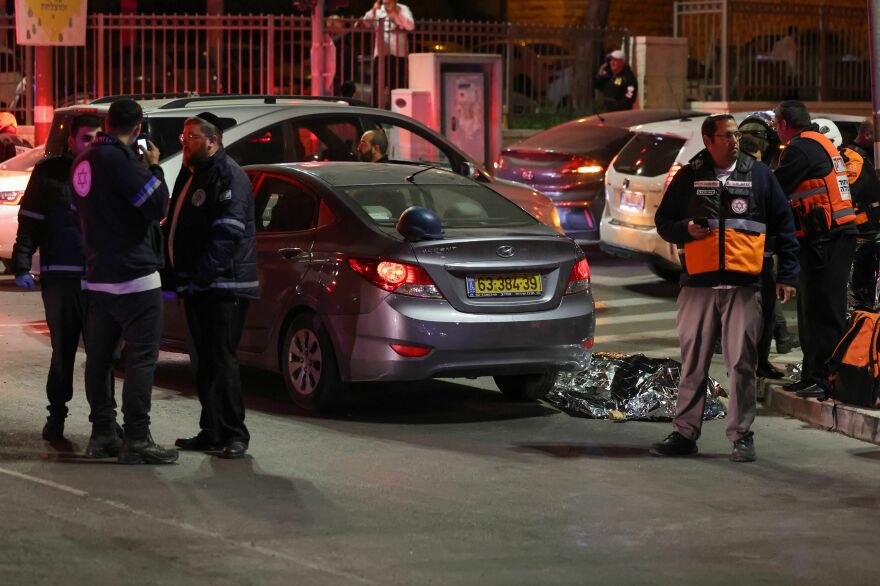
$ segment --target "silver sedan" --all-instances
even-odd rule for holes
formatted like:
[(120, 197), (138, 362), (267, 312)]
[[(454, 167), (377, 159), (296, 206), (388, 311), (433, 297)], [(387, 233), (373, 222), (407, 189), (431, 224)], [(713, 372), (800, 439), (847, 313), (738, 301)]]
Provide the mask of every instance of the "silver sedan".
[[(355, 163), (303, 163), (246, 167), (254, 185), (261, 298), (251, 305), (239, 353), (242, 363), (280, 372), (295, 403), (314, 410), (335, 404), (350, 383), (366, 381), (415, 381), (434, 377), (493, 376), (504, 395), (517, 400), (538, 400), (552, 387), (559, 372), (581, 370), (589, 365), (595, 321), (588, 262), (577, 246), (487, 187), (450, 172), (419, 165)], [(414, 206), (431, 209), (442, 220), (443, 239), (406, 239), (396, 227), (402, 213)], [(186, 351), (185, 321), (179, 303), (166, 303), (165, 348)]]

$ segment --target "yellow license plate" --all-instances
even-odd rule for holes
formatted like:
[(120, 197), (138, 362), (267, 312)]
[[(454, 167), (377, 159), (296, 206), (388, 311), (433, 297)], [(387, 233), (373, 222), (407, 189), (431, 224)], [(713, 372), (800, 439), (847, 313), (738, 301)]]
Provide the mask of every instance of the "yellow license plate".
[(527, 274), (523, 275), (485, 276), (467, 276), (467, 297), (502, 297), (525, 296), (537, 296), (542, 294), (542, 280), (539, 274)]

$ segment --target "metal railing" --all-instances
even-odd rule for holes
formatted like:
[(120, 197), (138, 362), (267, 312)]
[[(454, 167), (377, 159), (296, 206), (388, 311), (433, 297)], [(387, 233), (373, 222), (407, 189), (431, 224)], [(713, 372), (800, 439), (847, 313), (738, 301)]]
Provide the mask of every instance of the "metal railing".
[(694, 100), (778, 100), (791, 98), (805, 100), (869, 100), (871, 96), (867, 14), (865, 7), (731, 2), (727, 0), (678, 0), (674, 9), (674, 35), (689, 38), (689, 95)]
[[(86, 46), (53, 48), (54, 105), (59, 107), (112, 94), (145, 95), (191, 93), (311, 94), (311, 21), (308, 17), (264, 15), (253, 16), (111, 15), (90, 15)], [(390, 31), (406, 42), (409, 52), (456, 52), (501, 54), (503, 58), (505, 104), (509, 113), (533, 113), (590, 109), (593, 104), (593, 78), (607, 51), (628, 46), (627, 30), (445, 21), (417, 21), (414, 32)], [(347, 95), (381, 107), (388, 103), (390, 88), (406, 86), (406, 68), (394, 62), (392, 44), (376, 43), (382, 28), (358, 19), (330, 17), (326, 20), (325, 59), (328, 65), (325, 81), (328, 95)], [(16, 46), (14, 17), (2, 16), (0, 20), (0, 105), (15, 112), (23, 122), (31, 122), (33, 114), (33, 48)]]

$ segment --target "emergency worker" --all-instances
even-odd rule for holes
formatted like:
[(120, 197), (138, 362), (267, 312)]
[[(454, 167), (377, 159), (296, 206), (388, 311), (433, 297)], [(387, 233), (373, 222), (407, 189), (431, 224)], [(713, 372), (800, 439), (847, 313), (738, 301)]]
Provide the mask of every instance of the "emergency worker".
[[(220, 120), (209, 112), (186, 120), (180, 139), (183, 146), (183, 165), (173, 188), (172, 213), (166, 225), (169, 257), (178, 293), (183, 297), (188, 326), (192, 337), (198, 395), (201, 405), (200, 432), (193, 437), (176, 439), (176, 445), (183, 450), (218, 451), (222, 458), (239, 458), (245, 455), (251, 437), (245, 424), (245, 409), (241, 393), (242, 382), (236, 352), (241, 338), (250, 301), (259, 297), (256, 263), (255, 214), (250, 179), (223, 149)], [(275, 210), (285, 207), (282, 199)]]
[(775, 109), (775, 126), (781, 141), (787, 145), (781, 156), (780, 163), (774, 172), (789, 200), (795, 217), (796, 233), (800, 246), (799, 254), (801, 270), (799, 282), (798, 309), (799, 336), (804, 355), (801, 380), (783, 388), (817, 397), (825, 396), (829, 387), (825, 365), (846, 329), (847, 289), (856, 241), (857, 226), (845, 161), (834, 145), (812, 122), (808, 111), (802, 102), (789, 99)]
[[(87, 451), (88, 456), (95, 458), (116, 456), (121, 464), (169, 464), (177, 460), (177, 450), (163, 448), (154, 442), (150, 433), (150, 403), (162, 325), (162, 298), (159, 272), (164, 260), (159, 222), (167, 212), (168, 193), (158, 161), (160, 153), (151, 142), (145, 151), (132, 149), (141, 130), (143, 112), (136, 101), (126, 98), (114, 102), (109, 109), (105, 132), (99, 132), (92, 145), (75, 160), (70, 178), (75, 193), (86, 259), (85, 288), (88, 292), (89, 311), (87, 315), (86, 336), (88, 340), (85, 380), (87, 396), (91, 407), (92, 434)], [(121, 338), (125, 344), (125, 379), (123, 389), (124, 441), (117, 436), (115, 404), (104, 382), (112, 373), (115, 350)]]
[(5, 161), (19, 154), (21, 154), (33, 148), (30, 143), (18, 135), (18, 127), (16, 118), (11, 112), (0, 112), (0, 162)]
[(851, 185), (857, 225), (859, 232), (852, 270), (851, 283), (854, 299), (854, 309), (873, 312), (877, 310), (876, 291), (880, 258), (880, 189), (871, 153), (873, 149), (873, 123), (868, 118), (860, 124), (857, 135), (851, 144), (841, 150), (842, 155), (847, 159), (847, 170)]
[(627, 62), (625, 52), (616, 49), (609, 54), (606, 61), (599, 69), (594, 82), (595, 89), (601, 92), (604, 97), (603, 102), (605, 111), (616, 111), (632, 109), (637, 97), (638, 85), (635, 75)]
[(681, 288), (678, 299), (677, 330), (681, 345), (682, 364), (673, 432), (662, 442), (652, 445), (651, 453), (660, 456), (683, 456), (696, 454), (706, 397), (705, 384), (713, 352), (713, 343), (721, 330), (723, 354), (729, 375), (729, 399), (726, 434), (733, 445), (731, 460), (738, 462), (754, 461), (755, 455), (753, 434), (750, 429), (756, 414), (756, 369), (762, 324), (760, 289), (765, 247), (768, 236), (775, 236), (780, 263), (776, 291), (784, 304), (794, 293), (798, 270), (792, 216), (783, 193), (768, 167), (738, 149), (740, 133), (731, 114), (718, 114), (706, 117), (701, 128), (705, 148), (678, 172), (668, 187), (654, 220), (662, 239), (678, 245), (682, 262)]
[(49, 415), (42, 431), (43, 440), (54, 442), (65, 441), (63, 430), (68, 411), (67, 404), (72, 397), (74, 362), (86, 315), (86, 296), (80, 284), (85, 271), (85, 261), (78, 218), (71, 206), (73, 202), (69, 178), (74, 159), (88, 147), (102, 126), (96, 115), (82, 114), (73, 118), (70, 126), (66, 153), (44, 159), (34, 167), (20, 206), (16, 241), (12, 253), (12, 268), (17, 286), (26, 289), (35, 289), (36, 283), (30, 272), (34, 253), (40, 250), (40, 270), (41, 292), (52, 348), (52, 353), (46, 385)]

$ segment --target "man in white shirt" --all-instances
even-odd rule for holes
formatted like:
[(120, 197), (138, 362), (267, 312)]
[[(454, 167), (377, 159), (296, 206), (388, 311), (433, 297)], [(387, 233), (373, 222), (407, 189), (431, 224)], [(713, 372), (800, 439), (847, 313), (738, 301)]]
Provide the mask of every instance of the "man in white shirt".
[[(376, 0), (375, 5), (363, 16), (362, 21), (373, 24), (377, 31), (381, 22), (383, 27), (383, 34), (376, 34), (373, 52), (371, 86), (372, 84), (373, 105), (384, 108), (389, 90), (406, 86), (406, 72), (408, 49), (407, 32), (414, 30), (414, 20), (410, 9), (396, 0)], [(384, 63), (385, 73), (384, 87), (379, 91), (379, 64), (380, 54)]]

